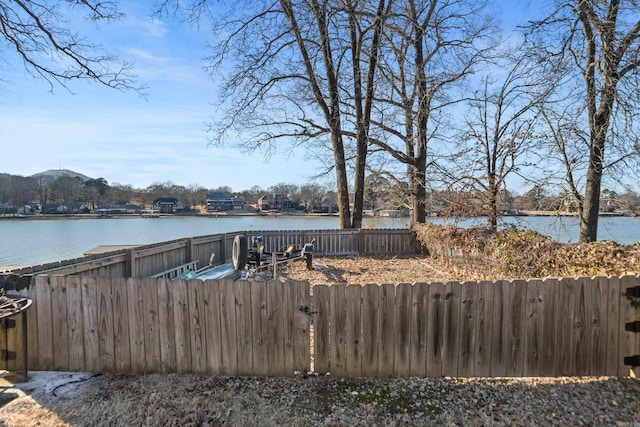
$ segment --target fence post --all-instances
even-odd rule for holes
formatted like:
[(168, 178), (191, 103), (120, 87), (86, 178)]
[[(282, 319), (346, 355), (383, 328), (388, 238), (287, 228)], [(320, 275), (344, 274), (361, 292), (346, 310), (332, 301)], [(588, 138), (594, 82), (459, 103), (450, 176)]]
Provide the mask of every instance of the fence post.
[(135, 277), (136, 272), (135, 269), (135, 256), (134, 249), (131, 248), (126, 250), (125, 265), (125, 273), (126, 277)]
[(186, 241), (186, 259), (185, 263), (189, 263), (194, 261), (193, 257), (195, 252), (194, 247), (194, 241), (193, 237), (189, 237)]

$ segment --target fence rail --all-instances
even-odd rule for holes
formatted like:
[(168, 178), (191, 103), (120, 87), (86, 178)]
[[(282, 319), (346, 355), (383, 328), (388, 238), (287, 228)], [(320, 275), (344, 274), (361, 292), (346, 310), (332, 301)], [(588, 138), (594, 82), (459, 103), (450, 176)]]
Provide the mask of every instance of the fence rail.
[[(329, 372), (337, 377), (544, 376), (626, 376), (631, 371), (624, 358), (640, 354), (640, 335), (625, 326), (640, 319), (640, 306), (634, 292), (640, 281), (638, 276), (548, 279), (520, 281), (425, 283), (390, 285), (314, 285), (312, 297), (308, 282), (189, 281), (145, 278), (102, 278), (41, 275), (20, 294), (35, 300), (27, 320), (30, 369), (45, 370), (109, 372), (189, 372), (231, 375), (290, 376), (295, 371)], [(9, 348), (18, 355), (17, 359), (3, 362), (9, 370), (21, 369), (21, 322), (16, 322), (16, 328), (1, 331), (0, 348)]]

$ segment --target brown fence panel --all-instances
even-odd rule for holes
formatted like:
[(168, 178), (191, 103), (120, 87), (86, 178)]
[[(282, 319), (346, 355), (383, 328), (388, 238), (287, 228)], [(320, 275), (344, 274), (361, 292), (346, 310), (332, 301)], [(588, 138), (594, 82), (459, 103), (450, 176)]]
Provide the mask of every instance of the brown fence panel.
[(363, 316), (362, 311), (363, 307), (361, 294), (363, 288), (359, 285), (348, 285), (345, 289), (345, 322), (345, 370), (353, 376), (359, 377), (362, 376), (362, 355), (363, 351), (362, 340), (362, 332)]
[(252, 315), (251, 322), (251, 342), (253, 343), (252, 362), (253, 368), (256, 375), (266, 376), (270, 373), (269, 364), (269, 356), (268, 349), (270, 337), (270, 332), (268, 329), (268, 321), (269, 313), (267, 305), (267, 292), (268, 286), (267, 282), (256, 282), (251, 285), (251, 311)]
[(378, 366), (378, 378), (393, 377), (394, 371), (395, 341), (395, 319), (394, 315), (395, 301), (395, 286), (391, 284), (384, 284), (377, 288), (380, 293), (379, 320), (378, 324), (380, 329), (379, 335), (378, 350), (379, 361)]
[(493, 282), (487, 281), (481, 281), (478, 284), (476, 316), (475, 324), (476, 330), (475, 335), (476, 343), (474, 351), (474, 375), (480, 377), (486, 377), (490, 375), (491, 371), (491, 353), (492, 345), (491, 324), (492, 312), (494, 307), (493, 288), (494, 290)]
[[(376, 285), (365, 285), (361, 291), (362, 295), (362, 321), (363, 329), (361, 341), (362, 343), (362, 366), (360, 370), (365, 377), (377, 377), (379, 374), (379, 367), (380, 353), (378, 344), (380, 340), (380, 286)], [(319, 312), (315, 320), (321, 322), (324, 320)], [(314, 299), (315, 297), (315, 286), (314, 288)]]
[(209, 325), (206, 324), (206, 301), (204, 289), (205, 285), (203, 281), (191, 281), (187, 285), (189, 306), (189, 321), (191, 357), (191, 364), (193, 372), (202, 374), (207, 372), (206, 335), (206, 329)]
[(192, 368), (191, 361), (191, 334), (189, 317), (190, 317), (188, 302), (189, 302), (187, 286), (187, 282), (183, 280), (175, 280), (172, 284), (173, 291), (172, 296), (174, 313), (175, 343), (177, 367), (177, 372), (191, 372)]
[(114, 314), (111, 302), (111, 279), (107, 278), (97, 278), (96, 281), (97, 286), (96, 290), (97, 306), (98, 332), (98, 344), (99, 350), (98, 359), (100, 368), (100, 372), (115, 372), (115, 355), (114, 348), (115, 344), (114, 329)]
[(115, 314), (114, 319), (114, 348), (115, 366), (114, 368), (116, 372), (131, 372), (131, 353), (129, 329), (128, 292), (127, 280), (124, 278), (113, 278), (111, 285), (113, 310)]
[[(558, 335), (559, 299), (560, 282), (556, 279), (552, 278), (547, 278), (540, 284), (539, 293), (539, 317), (540, 321), (539, 326), (539, 375), (552, 377), (557, 375), (558, 370), (559, 350), (560, 344), (558, 341)], [(550, 331), (555, 331), (555, 333), (550, 333)]]
[(160, 372), (164, 373), (177, 372), (176, 347), (174, 305), (172, 289), (173, 281), (166, 279), (157, 279), (158, 295), (158, 318), (162, 320), (163, 326), (160, 330), (160, 353), (161, 361)]
[[(83, 321), (84, 345), (85, 371), (100, 372), (99, 351), (98, 317), (97, 296), (97, 279), (89, 277), (81, 277), (82, 295), (82, 305), (83, 311), (82, 315)], [(38, 311), (38, 317), (45, 317), (46, 313)], [(38, 289), (47, 283), (42, 284), (38, 281), (36, 285)], [(38, 327), (38, 337), (44, 332)], [(39, 366), (39, 369), (46, 370), (44, 366)], [(40, 298), (39, 291), (36, 298)]]
[(309, 371), (311, 358), (310, 349), (310, 336), (311, 316), (306, 312), (310, 311), (311, 300), (309, 283), (304, 282), (288, 282), (285, 286), (293, 291), (294, 304), (290, 306), (288, 311), (292, 329), (294, 334), (292, 343), (293, 363), (293, 367), (294, 371)]
[(407, 377), (411, 375), (411, 362), (410, 358), (413, 338), (411, 333), (413, 323), (415, 323), (415, 318), (411, 315), (412, 291), (412, 284), (403, 283), (396, 286), (395, 291), (394, 324), (394, 336), (395, 340), (394, 347), (394, 376)]
[(404, 255), (416, 253), (416, 240), (415, 235), (411, 230), (405, 229), (360, 229), (362, 246), (358, 249), (360, 254), (371, 255), (400, 254)]
[(226, 251), (226, 234), (219, 235), (205, 236), (191, 238), (190, 246), (191, 245), (189, 261), (198, 261), (198, 269), (208, 265), (213, 255), (213, 264), (216, 265), (224, 264), (227, 260)]
[(144, 296), (142, 279), (130, 278), (127, 281), (127, 299), (129, 332), (129, 344), (131, 355), (131, 368), (134, 373), (145, 373), (147, 368), (146, 363), (145, 336), (144, 311), (144, 305), (143, 300)]
[(410, 311), (411, 317), (410, 333), (411, 339), (409, 352), (410, 370), (410, 375), (416, 377), (426, 377), (426, 363), (428, 343), (428, 339), (427, 335), (428, 327), (429, 285), (425, 283), (417, 283), (412, 286)]
[(458, 365), (460, 338), (460, 317), (461, 285), (457, 282), (449, 282), (445, 285), (444, 306), (444, 318), (442, 335), (443, 337), (443, 344), (441, 356), (442, 358), (442, 376), (458, 376)]
[(237, 375), (238, 371), (238, 363), (236, 350), (235, 348), (237, 344), (236, 325), (235, 296), (233, 292), (233, 282), (221, 281), (218, 284), (220, 289), (219, 312), (221, 317), (220, 326), (221, 333), (220, 340), (222, 358), (221, 373), (225, 375)]
[(350, 229), (346, 230), (288, 230), (246, 231), (186, 238), (128, 248), (123, 248), (79, 258), (13, 270), (14, 274), (49, 274), (74, 275), (96, 277), (150, 277), (197, 260), (198, 269), (208, 265), (213, 256), (213, 265), (219, 265), (231, 261), (233, 241), (237, 234), (264, 236), (266, 251), (279, 251), (291, 244), (301, 246), (315, 239), (314, 249), (317, 255), (337, 256), (365, 254), (370, 255), (398, 254), (403, 255), (416, 254), (416, 236), (411, 230), (405, 229), (382, 230), (378, 229)]
[[(331, 374), (339, 376), (346, 376), (346, 352), (346, 315), (345, 286), (338, 285), (334, 285), (329, 288), (330, 292), (330, 300), (329, 309), (330, 313), (329, 328), (329, 357), (331, 361)], [(348, 343), (352, 345), (355, 343)]]
[(277, 251), (283, 251), (289, 245), (300, 245), (304, 244), (304, 232), (300, 231), (284, 230), (271, 230), (265, 231), (246, 232), (247, 237), (256, 236), (263, 236), (263, 241), (266, 251), (272, 252)]
[(236, 312), (237, 326), (236, 336), (237, 336), (237, 345), (238, 375), (253, 375), (254, 371), (252, 352), (254, 351), (252, 337), (252, 324), (251, 283), (246, 281), (239, 281), (233, 285), (237, 294), (235, 308)]
[(314, 249), (314, 253), (323, 256), (344, 256), (357, 255), (359, 246), (359, 236), (360, 230), (309, 230), (304, 232), (304, 242), (300, 243), (308, 243), (315, 238)]
[(286, 336), (282, 303), (284, 296), (283, 287), (281, 282), (269, 282), (267, 289), (267, 308), (268, 312), (267, 323), (267, 327), (269, 331), (270, 337), (267, 348), (269, 356), (269, 376), (286, 376), (284, 342)]
[(433, 283), (428, 286), (428, 301), (427, 316), (428, 320), (427, 324), (426, 375), (430, 377), (439, 377), (443, 375), (442, 360), (443, 340), (445, 293), (445, 285), (441, 283)]
[(68, 370), (69, 360), (69, 334), (67, 298), (67, 289), (66, 278), (63, 276), (53, 276), (51, 279), (51, 311), (52, 315), (51, 319), (53, 330), (53, 370), (63, 371)]
[(205, 338), (207, 361), (207, 372), (213, 374), (223, 374), (222, 350), (223, 344), (221, 336), (220, 295), (220, 285), (218, 281), (208, 280), (204, 282), (204, 292), (205, 314), (204, 322), (205, 328)]
[(540, 372), (541, 357), (542, 324), (543, 320), (542, 313), (542, 306), (543, 300), (541, 294), (541, 288), (544, 283), (540, 280), (528, 280), (526, 288), (527, 291), (525, 303), (526, 315), (525, 319), (527, 323), (525, 333), (523, 344), (523, 353), (524, 357), (523, 376), (539, 376)]
[(189, 256), (188, 239), (181, 239), (183, 240), (168, 242), (165, 244), (152, 247), (145, 247), (130, 250), (132, 258), (131, 263), (133, 266), (132, 277), (149, 277), (157, 273), (185, 264), (190, 261)]
[[(314, 286), (311, 306), (309, 283), (293, 281), (281, 282), (191, 281), (160, 279), (120, 279), (40, 275), (24, 293), (35, 300), (28, 317), (29, 355), (30, 369), (106, 372), (190, 372), (233, 375), (289, 376), (310, 369), (310, 321), (313, 317), (314, 371), (343, 377), (442, 376), (506, 376), (629, 375), (629, 366), (624, 364), (624, 358), (640, 354), (638, 335), (629, 325), (640, 319), (637, 299), (628, 291), (639, 284), (638, 276), (520, 280), (472, 283)], [(22, 353), (20, 327), (6, 331), (0, 344), (17, 353)], [(20, 369), (18, 360), (5, 365)]]
[(509, 302), (510, 306), (509, 310), (510, 316), (506, 325), (508, 337), (507, 368), (507, 376), (520, 377), (524, 375), (524, 351), (523, 353), (525, 330), (524, 332), (526, 306), (525, 305), (526, 300), (527, 282), (524, 280), (513, 280), (509, 286)]
[(575, 365), (574, 342), (575, 316), (575, 298), (577, 285), (575, 278), (561, 278), (559, 286), (558, 301), (557, 332), (556, 341), (558, 346), (557, 371), (557, 375), (562, 376), (568, 376), (575, 375), (576, 371)]
[(458, 376), (471, 377), (475, 375), (476, 360), (477, 334), (478, 327), (477, 318), (479, 291), (479, 285), (474, 282), (466, 282), (461, 285), (460, 306), (459, 344), (458, 359)]
[[(329, 355), (330, 351), (330, 347), (329, 336), (330, 336), (329, 325), (331, 315), (330, 306), (330, 287), (325, 285), (314, 286), (313, 293), (313, 308), (315, 312), (314, 323), (314, 370), (321, 374), (330, 372), (332, 368)], [(366, 356), (368, 350), (365, 346), (364, 353)], [(368, 365), (363, 361), (364, 367)], [(365, 306), (365, 317), (367, 312)]]

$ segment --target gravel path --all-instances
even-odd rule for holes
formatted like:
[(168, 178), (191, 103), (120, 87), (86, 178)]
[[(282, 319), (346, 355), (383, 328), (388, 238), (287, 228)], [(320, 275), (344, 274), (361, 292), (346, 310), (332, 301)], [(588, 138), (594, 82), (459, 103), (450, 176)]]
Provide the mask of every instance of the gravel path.
[(287, 379), (216, 377), (187, 374), (113, 375), (85, 376), (79, 380), (77, 375), (44, 387), (26, 383), (19, 386), (26, 394), (0, 406), (0, 425), (145, 426), (211, 426), (215, 425), (248, 426), (372, 426), (421, 425), (454, 426), (530, 426), (534, 425), (571, 426), (583, 425), (604, 426), (640, 426), (640, 382), (632, 379), (601, 378), (439, 379), (342, 380), (328, 377), (302, 376)]

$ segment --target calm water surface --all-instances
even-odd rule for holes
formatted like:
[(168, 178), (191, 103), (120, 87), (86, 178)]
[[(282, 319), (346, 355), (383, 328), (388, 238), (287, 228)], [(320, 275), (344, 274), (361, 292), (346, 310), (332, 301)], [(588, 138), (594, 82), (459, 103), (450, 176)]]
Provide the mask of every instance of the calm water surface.
[[(213, 218), (191, 217), (133, 218), (54, 220), (0, 220), (0, 266), (37, 264), (79, 257), (85, 252), (99, 245), (146, 244), (188, 237), (238, 231), (335, 229), (339, 228), (338, 217), (251, 217), (223, 217)], [(578, 223), (576, 218), (528, 217), (509, 217), (502, 220), (501, 226), (513, 224), (519, 227), (533, 229), (562, 242), (576, 242), (578, 237)], [(622, 244), (632, 244), (640, 241), (640, 218), (620, 217), (600, 218), (598, 239), (615, 241)], [(364, 227), (369, 228), (404, 228), (408, 226), (408, 218), (366, 218)], [(486, 218), (476, 218), (458, 221), (450, 220), (445, 221), (463, 227), (485, 224)], [(432, 219), (437, 223), (446, 222), (441, 219)]]

